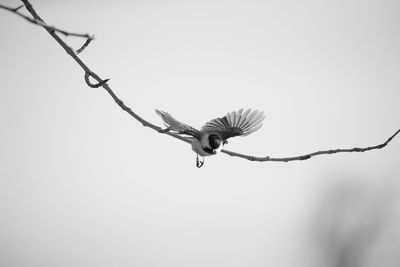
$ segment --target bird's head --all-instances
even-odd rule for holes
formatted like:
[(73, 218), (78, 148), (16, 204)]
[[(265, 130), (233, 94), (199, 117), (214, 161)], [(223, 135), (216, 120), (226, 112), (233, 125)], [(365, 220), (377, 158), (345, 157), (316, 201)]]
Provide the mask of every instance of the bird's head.
[(210, 134), (208, 137), (208, 141), (210, 148), (216, 151), (219, 150), (222, 146), (223, 142), (220, 136), (216, 134)]

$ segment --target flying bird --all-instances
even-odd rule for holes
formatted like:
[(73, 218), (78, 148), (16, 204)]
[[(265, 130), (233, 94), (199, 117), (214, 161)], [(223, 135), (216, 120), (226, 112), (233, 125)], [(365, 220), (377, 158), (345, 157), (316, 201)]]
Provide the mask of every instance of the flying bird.
[[(248, 109), (244, 112), (242, 108), (240, 110), (227, 113), (224, 117), (214, 119), (208, 122), (199, 130), (177, 120), (167, 112), (156, 110), (156, 112), (162, 119), (167, 128), (160, 131), (164, 133), (171, 131), (178, 134), (188, 135), (190, 138), (192, 149), (197, 155), (196, 160), (196, 165), (198, 168), (202, 167), (204, 163), (204, 157), (215, 155), (222, 150), (223, 145), (228, 144), (227, 139), (237, 136), (246, 136), (261, 128), (265, 116), (262, 111)], [(199, 155), (203, 158), (200, 162)]]

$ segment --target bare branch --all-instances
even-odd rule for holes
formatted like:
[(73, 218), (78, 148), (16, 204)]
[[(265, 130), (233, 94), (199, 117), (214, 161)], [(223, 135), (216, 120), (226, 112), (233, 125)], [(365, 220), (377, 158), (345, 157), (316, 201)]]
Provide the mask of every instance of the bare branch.
[(312, 157), (320, 155), (333, 154), (337, 153), (350, 152), (364, 152), (376, 149), (380, 149), (386, 146), (400, 131), (400, 128), (390, 137), (383, 143), (378, 145), (362, 148), (356, 147), (349, 149), (339, 149), (327, 150), (319, 151), (303, 155), (292, 157), (279, 158), (275, 158), (267, 156), (263, 157), (258, 157), (246, 155), (226, 150), (222, 150), (223, 153), (233, 156), (244, 158), (251, 161), (261, 161), (259, 162), (268, 161), (282, 162), (297, 161), (306, 160)]
[(77, 54), (81, 53), (90, 43), (90, 42), (94, 40), (94, 35), (77, 33), (72, 32), (60, 29), (54, 26), (51, 26), (46, 23), (37, 15), (32, 6), (28, 1), (23, 1), (28, 10), (32, 14), (34, 18), (27, 16), (20, 12), (20, 9), (24, 6), (22, 5), (16, 8), (11, 8), (0, 4), (0, 8), (7, 10), (23, 18), (31, 23), (44, 27), (46, 30), (60, 33), (64, 35), (65, 36), (73, 36), (77, 37), (86, 38), (87, 39), (85, 43), (76, 51)]
[[(21, 0), (33, 17), (33, 19), (26, 16), (18, 12), (18, 11), (22, 6), (15, 8), (11, 8), (0, 5), (0, 8), (8, 10), (24, 18), (32, 23), (43, 26), (46, 30), (64, 49), (78, 64), (84, 71), (85, 75), (85, 81), (87, 85), (93, 88), (103, 87), (122, 110), (126, 112), (142, 124), (143, 126), (148, 127), (160, 133), (166, 134), (170, 136), (178, 139), (187, 143), (191, 143), (190, 139), (177, 134), (172, 133), (157, 126), (145, 120), (134, 112), (120, 100), (107, 83), (109, 79), (103, 80), (95, 73), (90, 70), (87, 66), (77, 55), (79, 53), (87, 46), (94, 37), (90, 35), (76, 34), (64, 31), (48, 25), (43, 21), (33, 8), (28, 0)], [(351, 152), (363, 152), (371, 150), (380, 149), (386, 146), (400, 131), (399, 129), (383, 143), (378, 145), (363, 148), (337, 149), (319, 151), (294, 157), (276, 158), (267, 156), (263, 157), (258, 157), (242, 154), (227, 150), (220, 151), (228, 155), (246, 159), (252, 161), (258, 161), (262, 162), (267, 161), (283, 162), (307, 160), (314, 156), (338, 153)], [(55, 32), (63, 33), (61, 34), (83, 37), (87, 38), (86, 43), (75, 53)], [(96, 84), (92, 84), (89, 79), (91, 77), (99, 83)]]
[[(129, 107), (125, 105), (123, 101), (119, 99), (107, 83), (108, 79), (104, 80), (100, 78), (97, 74), (91, 71), (87, 66), (76, 54), (72, 52), (71, 48), (57, 35), (51, 30), (45, 27), (48, 32), (65, 50), (78, 64), (85, 72), (85, 79), (89, 78), (88, 74), (98, 82), (99, 85), (105, 89), (117, 104), (120, 108), (126, 112), (141, 123), (143, 126), (148, 127), (158, 132), (162, 132), (163, 129), (145, 120), (138, 115), (134, 112)], [(28, 0), (21, 0), (25, 5), (26, 9), (33, 15), (34, 19), (43, 21), (33, 8)], [(187, 143), (191, 143), (189, 139), (179, 135), (169, 132), (165, 134), (167, 134), (171, 136)]]

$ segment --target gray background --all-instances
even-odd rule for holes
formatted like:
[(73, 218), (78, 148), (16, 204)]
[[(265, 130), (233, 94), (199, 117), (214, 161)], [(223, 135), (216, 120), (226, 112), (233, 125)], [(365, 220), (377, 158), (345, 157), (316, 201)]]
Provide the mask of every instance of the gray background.
[[(255, 163), (221, 154), (207, 159), (202, 169), (195, 168), (195, 155), (187, 144), (145, 128), (117, 107), (103, 90), (87, 88), (83, 80), (83, 72), (45, 31), (4, 10), (0, 10), (0, 58), (1, 86), (0, 109), (0, 266), (336, 266), (399, 266), (398, 248), (400, 244), (398, 195), (400, 144), (397, 138), (387, 148), (366, 153), (323, 156), (303, 162), (279, 163)], [(399, 128), (400, 42), (400, 1), (210, 1), (31, 1), (38, 13), (50, 24), (72, 31), (93, 33), (97, 38), (82, 55), (82, 59), (103, 78), (111, 78), (110, 85), (125, 103), (140, 115), (154, 123), (163, 125), (153, 109), (166, 110), (182, 121), (199, 128), (207, 121), (243, 107), (263, 110), (266, 114), (264, 126), (249, 137), (231, 139), (226, 149), (258, 156), (295, 156), (318, 150), (373, 145), (382, 142)], [(82, 39), (65, 38), (76, 49), (82, 44)], [(11, 6), (18, 6), (20, 1), (1, 1)]]

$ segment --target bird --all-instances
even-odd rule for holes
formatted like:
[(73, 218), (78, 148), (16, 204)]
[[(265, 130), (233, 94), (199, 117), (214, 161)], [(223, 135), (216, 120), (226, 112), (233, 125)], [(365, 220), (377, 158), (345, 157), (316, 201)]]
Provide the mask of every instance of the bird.
[[(262, 122), (265, 117), (264, 112), (256, 110), (246, 109), (248, 110), (239, 109), (238, 111), (228, 112), (225, 116), (209, 121), (199, 130), (185, 123), (176, 120), (173, 116), (166, 112), (156, 109), (155, 111), (161, 118), (167, 128), (159, 131), (163, 133), (172, 132), (180, 135), (184, 135), (188, 136), (193, 150), (196, 154), (196, 167), (201, 168), (204, 164), (204, 157), (212, 156), (215, 155), (221, 151), (223, 146), (227, 144), (229, 138), (237, 136), (247, 136), (262, 127)], [(198, 159), (201, 155), (202, 160)]]

